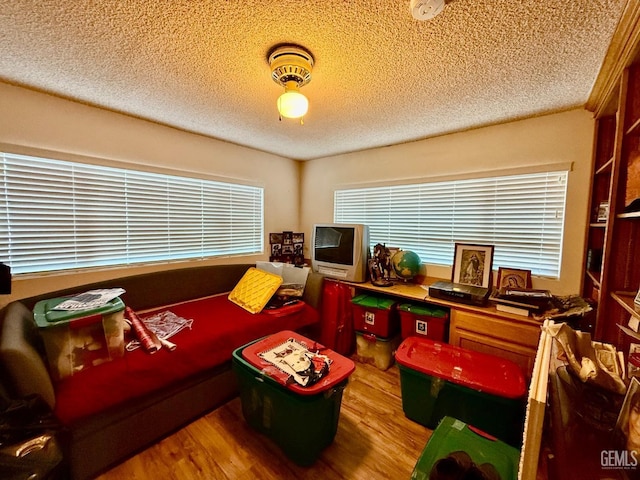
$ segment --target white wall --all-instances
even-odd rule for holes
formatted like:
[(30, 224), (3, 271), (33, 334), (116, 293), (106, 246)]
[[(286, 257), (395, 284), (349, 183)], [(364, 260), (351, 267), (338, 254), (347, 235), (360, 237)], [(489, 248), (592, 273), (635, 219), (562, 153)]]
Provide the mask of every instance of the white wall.
[[(592, 156), (592, 145), (594, 122), (591, 114), (582, 108), (571, 111), (477, 129), (409, 143), (309, 161), (302, 164), (301, 191), (301, 227), (309, 239), (313, 223), (333, 221), (333, 190), (350, 186), (379, 184), (381, 180), (401, 182), (434, 178), (454, 178), (480, 172), (492, 172), (523, 168), (535, 169), (545, 164), (572, 163), (574, 167), (569, 176), (564, 242), (560, 280), (533, 278), (533, 288), (547, 288), (556, 294), (579, 293), (581, 286)], [(433, 277), (450, 278), (452, 268), (426, 265), (426, 275)]]
[[(0, 82), (0, 150), (32, 155), (49, 154), (55, 158), (86, 161), (111, 166), (145, 166), (155, 171), (171, 173), (191, 172), (195, 175), (260, 186), (264, 187), (265, 231), (265, 255), (233, 257), (195, 262), (182, 262), (125, 269), (127, 275), (172, 268), (223, 263), (250, 263), (268, 258), (268, 232), (299, 229), (299, 162), (163, 126), (149, 122), (6, 84)], [(0, 296), (0, 307), (12, 300), (49, 291), (122, 276), (123, 269), (106, 269), (87, 273), (76, 273), (14, 278), (11, 295)]]
[[(494, 126), (398, 145), (319, 159), (302, 163), (231, 144), (9, 85), (0, 83), (0, 150), (27, 154), (50, 154), (63, 159), (77, 159), (113, 166), (142, 165), (152, 170), (172, 173), (192, 172), (196, 175), (263, 186), (265, 190), (265, 244), (268, 248), (268, 233), (292, 229), (306, 232), (307, 252), (313, 223), (333, 220), (333, 190), (347, 186), (374, 184), (381, 182), (457, 177), (475, 173), (568, 162), (574, 165), (569, 177), (566, 221), (561, 279), (554, 281), (534, 278), (534, 288), (550, 288), (555, 294), (577, 293), (580, 288), (584, 251), (591, 164), (593, 125), (592, 115), (582, 109)], [(12, 295), (0, 297), (0, 306), (14, 299), (81, 284), (121, 276), (122, 268), (90, 272), (14, 278)], [(202, 264), (251, 262), (268, 257), (266, 252), (259, 256), (242, 257), (127, 268), (127, 274)], [(450, 267), (427, 266), (427, 275), (444, 278), (450, 277)]]

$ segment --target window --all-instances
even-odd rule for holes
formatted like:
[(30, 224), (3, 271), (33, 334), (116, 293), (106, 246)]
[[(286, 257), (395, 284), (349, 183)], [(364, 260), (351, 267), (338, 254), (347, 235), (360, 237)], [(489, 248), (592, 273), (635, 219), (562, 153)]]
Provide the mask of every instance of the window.
[(0, 246), (0, 260), (10, 265), (13, 273), (41, 272), (66, 269), (118, 265), (242, 254), (263, 253), (263, 189), (258, 187), (47, 159), (0, 153), (0, 238), (5, 239)]
[(452, 265), (455, 243), (495, 245), (494, 268), (499, 266), (526, 269), (537, 275), (559, 278), (566, 194), (567, 171), (551, 172), (451, 181), (337, 190), (334, 195), (334, 222), (369, 224), (371, 245), (378, 243), (415, 251), (424, 263)]

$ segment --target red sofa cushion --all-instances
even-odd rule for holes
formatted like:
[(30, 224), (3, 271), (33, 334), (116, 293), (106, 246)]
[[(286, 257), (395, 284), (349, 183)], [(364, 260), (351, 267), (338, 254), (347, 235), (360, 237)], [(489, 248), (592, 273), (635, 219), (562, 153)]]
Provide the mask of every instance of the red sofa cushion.
[(264, 311), (258, 314), (251, 314), (228, 300), (226, 294), (191, 301), (142, 313), (142, 318), (161, 311), (169, 310), (181, 317), (194, 320), (191, 329), (184, 329), (169, 339), (178, 346), (173, 352), (164, 348), (153, 354), (148, 354), (141, 348), (125, 353), (124, 357), (84, 370), (59, 382), (56, 387), (56, 403), (55, 412), (64, 425), (70, 425), (86, 417), (160, 390), (167, 385), (229, 361), (234, 349), (258, 338), (284, 330), (296, 330), (319, 321), (318, 311), (308, 305), (284, 315)]

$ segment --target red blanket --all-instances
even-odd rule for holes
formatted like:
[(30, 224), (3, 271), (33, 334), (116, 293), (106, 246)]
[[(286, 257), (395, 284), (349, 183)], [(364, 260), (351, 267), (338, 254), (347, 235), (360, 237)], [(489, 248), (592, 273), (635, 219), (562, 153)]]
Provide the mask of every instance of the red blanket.
[(230, 361), (234, 349), (258, 338), (284, 330), (296, 330), (319, 321), (318, 311), (307, 305), (298, 311), (285, 315), (264, 312), (254, 315), (229, 301), (225, 295), (200, 299), (142, 314), (143, 318), (159, 311), (169, 310), (181, 317), (194, 320), (192, 330), (184, 329), (169, 339), (178, 345), (175, 351), (162, 349), (151, 355), (140, 348), (126, 353), (123, 358), (92, 367), (67, 378), (57, 384), (55, 413), (64, 424), (69, 425), (81, 419), (159, 390), (165, 386), (205, 370)]

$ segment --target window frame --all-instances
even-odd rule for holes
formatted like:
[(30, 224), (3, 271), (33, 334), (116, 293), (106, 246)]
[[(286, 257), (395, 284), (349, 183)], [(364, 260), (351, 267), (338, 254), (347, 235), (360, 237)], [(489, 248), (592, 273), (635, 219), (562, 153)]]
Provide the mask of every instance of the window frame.
[[(562, 163), (535, 168), (486, 173), (454, 178), (417, 179), (402, 182), (396, 181), (364, 185), (348, 185), (334, 190), (334, 223), (364, 223), (369, 225), (371, 246), (382, 242), (389, 247), (415, 250), (426, 264), (452, 266), (455, 243), (490, 245), (495, 247), (494, 267), (519, 268), (531, 270), (533, 275), (558, 280), (561, 274), (569, 176), (571, 165)], [(500, 187), (495, 187), (493, 192), (489, 192), (489, 185), (510, 185), (515, 190), (511, 193), (517, 197), (518, 182), (529, 179), (535, 184), (543, 180), (552, 186), (546, 194), (550, 197), (540, 218), (548, 224), (544, 227), (555, 236), (550, 240), (542, 236), (535, 260), (522, 253), (518, 245), (508, 245), (506, 241), (518, 243), (499, 225), (494, 236), (474, 232), (473, 223), (487, 213), (478, 207), (474, 212), (473, 195), (477, 195), (477, 204), (486, 207), (486, 202), (493, 201), (490, 197), (500, 198)], [(532, 223), (524, 215), (514, 216), (513, 224), (515, 229)], [(461, 187), (458, 194), (461, 202), (466, 198), (471, 204), (461, 208), (456, 207), (455, 194), (449, 190)], [(517, 203), (507, 198), (506, 213), (513, 216)], [(395, 218), (403, 218), (414, 226), (395, 226), (397, 230), (393, 233)], [(431, 224), (434, 232), (440, 229), (440, 238), (431, 232), (428, 216), (435, 217), (436, 213), (441, 216), (439, 221), (433, 220)], [(533, 201), (526, 197), (524, 189), (522, 198), (515, 199), (525, 208)], [(456, 230), (454, 219), (466, 217), (460, 224), (467, 229)], [(523, 233), (514, 232), (513, 238), (522, 238)], [(483, 222), (492, 223), (495, 219), (483, 217)], [(473, 191), (475, 185), (481, 185), (479, 194)], [(409, 222), (410, 218), (422, 218), (417, 221)], [(554, 185), (554, 179), (561, 179), (558, 185)], [(537, 195), (534, 187), (530, 187), (532, 194)], [(421, 210), (421, 215), (410, 210)], [(477, 220), (469, 220), (473, 214)], [(395, 214), (391, 209), (396, 208)]]
[[(10, 265), (14, 274), (39, 274), (163, 263), (181, 261), (264, 254), (264, 187), (237, 181), (222, 180), (145, 170), (128, 165), (106, 166), (98, 162), (73, 161), (57, 158), (13, 153), (0, 151), (0, 235), (8, 240), (0, 247), (0, 261)], [(80, 261), (69, 260), (71, 253), (65, 257), (64, 248), (79, 250)], [(34, 260), (35, 255), (57, 256), (55, 261)], [(93, 259), (85, 255), (90, 248), (94, 248)], [(38, 207), (44, 212), (39, 218)], [(104, 252), (114, 250), (113, 256)], [(199, 249), (194, 245), (200, 239)], [(49, 251), (43, 243), (48, 241)], [(46, 203), (42, 195), (48, 195)], [(132, 213), (137, 207), (137, 216)], [(96, 243), (88, 247), (91, 240)]]

